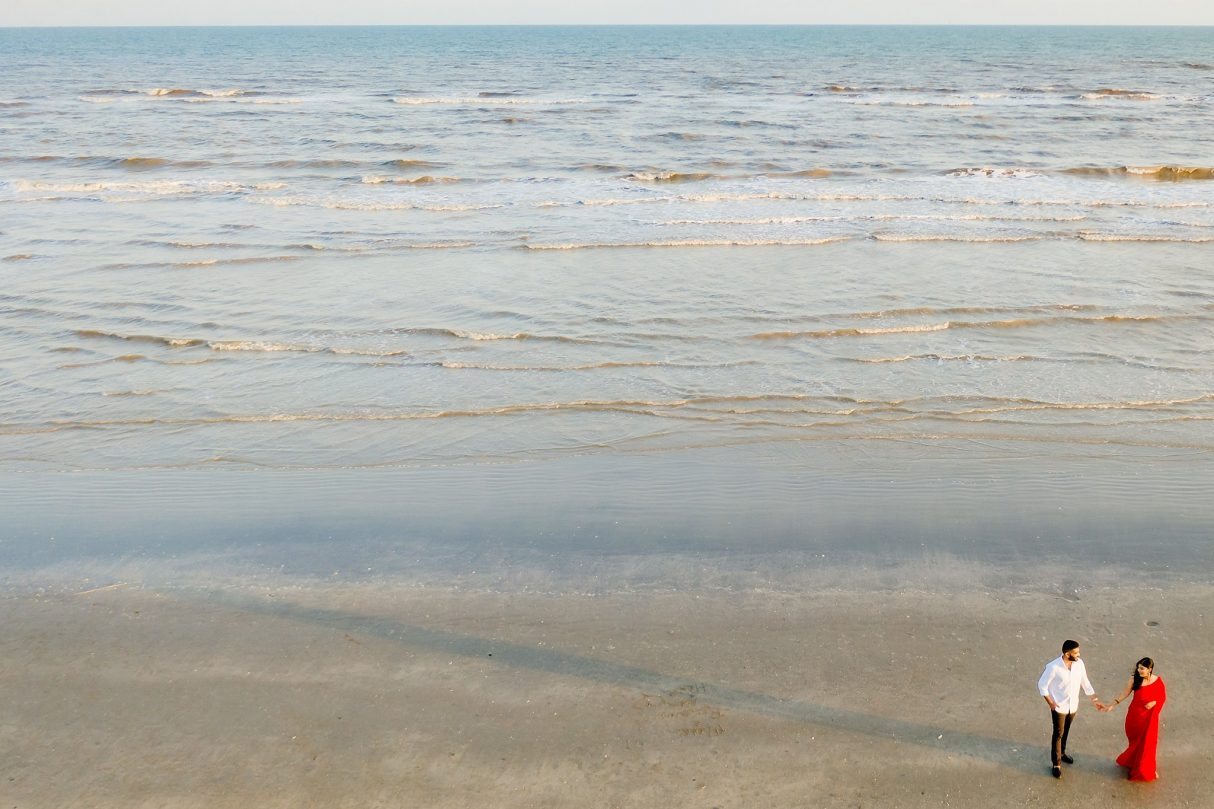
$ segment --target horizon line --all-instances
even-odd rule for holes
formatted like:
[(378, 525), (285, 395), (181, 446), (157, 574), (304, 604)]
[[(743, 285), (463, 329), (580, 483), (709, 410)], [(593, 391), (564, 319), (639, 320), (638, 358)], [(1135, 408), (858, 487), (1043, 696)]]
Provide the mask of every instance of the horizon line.
[(1214, 23), (961, 23), (946, 22), (892, 23), (853, 22), (809, 23), (774, 22), (769, 23), (716, 22), (662, 23), (627, 22), (607, 23), (357, 23), (246, 23), (182, 24), (113, 24), (47, 25), (32, 24), (0, 25), (0, 30), (115, 29), (158, 29), (163, 28), (186, 29), (233, 28), (702, 28), (706, 27), (795, 28), (842, 28), (849, 27), (872, 28), (1214, 28)]

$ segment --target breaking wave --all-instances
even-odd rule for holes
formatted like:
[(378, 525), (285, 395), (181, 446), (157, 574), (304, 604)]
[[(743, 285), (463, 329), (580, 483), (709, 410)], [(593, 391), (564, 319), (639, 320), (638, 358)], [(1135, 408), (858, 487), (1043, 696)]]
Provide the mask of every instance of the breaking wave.
[(874, 240), (884, 242), (902, 242), (906, 243), (927, 242), (988, 243), (1012, 243), (1038, 241), (1054, 237), (1049, 234), (987, 236), (963, 234), (903, 234), (875, 233), (870, 237)]
[(296, 261), (301, 260), (302, 256), (284, 255), (252, 256), (217, 259), (203, 259), (187, 261), (165, 262), (122, 262), (104, 265), (103, 269), (167, 268), (186, 269), (201, 267), (220, 266), (235, 266)]
[(317, 353), (341, 355), (385, 357), (408, 356), (410, 352), (403, 350), (383, 350), (322, 346), (303, 344), (253, 340), (233, 340), (231, 341), (207, 341), (206, 346), (211, 350), (225, 352), (259, 352), (276, 353), (280, 352), (317, 354)]
[(334, 210), (373, 211), (413, 210), (435, 212), (457, 212), (486, 210), (504, 207), (501, 203), (472, 203), (426, 204), (398, 201), (367, 201), (350, 199), (312, 198), (296, 196), (259, 197), (255, 196), (247, 199), (253, 203), (278, 207), (291, 207), (295, 206), (325, 208)]
[(145, 89), (99, 89), (86, 91), (86, 95), (104, 97), (142, 96), (146, 97), (161, 98), (206, 97), (213, 98), (230, 98), (247, 95), (257, 95), (258, 93), (235, 88), (223, 89), (194, 89), (157, 87)]
[(88, 339), (109, 339), (133, 342), (157, 344), (173, 348), (200, 346), (207, 344), (205, 340), (193, 338), (177, 338), (143, 334), (132, 334), (128, 335), (119, 333), (88, 329), (74, 330), (76, 336)]
[(952, 177), (983, 177), (994, 178), (1025, 179), (1041, 177), (1041, 173), (1033, 169), (1023, 168), (975, 167), (971, 168), (959, 168), (950, 170), (944, 173)]
[(1191, 237), (1167, 235), (1100, 233), (1083, 232), (1076, 234), (1076, 238), (1083, 241), (1096, 242), (1119, 242), (1148, 244), (1153, 243), (1202, 244), (1214, 242), (1214, 237)]
[(447, 337), (476, 341), (497, 341), (501, 340), (536, 341), (544, 341), (562, 343), (592, 344), (600, 342), (598, 340), (560, 335), (543, 335), (525, 332), (507, 333), (484, 332), (437, 327), (407, 327), (393, 330), (393, 333)]
[(302, 100), (281, 95), (272, 97), (262, 92), (236, 88), (216, 89), (196, 89), (158, 87), (143, 89), (97, 89), (88, 91), (77, 97), (80, 101), (98, 104), (107, 104), (124, 101), (195, 102), (215, 102), (261, 104), (291, 104), (298, 103)]
[(504, 97), (478, 97), (395, 97), (391, 100), (396, 104), (410, 106), (439, 105), (468, 106), (476, 106), (499, 105), (505, 106), (526, 105), (546, 106), (551, 105), (571, 105), (587, 103), (585, 99), (555, 99)]
[(35, 156), (10, 156), (0, 157), (0, 163), (18, 163), (47, 164), (60, 163), (76, 166), (114, 168), (140, 170), (170, 167), (187, 168), (199, 168), (215, 165), (211, 160), (191, 159), (186, 160), (158, 157), (133, 156), (127, 157), (99, 156), (75, 156), (37, 155)]
[[(128, 334), (92, 329), (79, 329), (72, 332), (79, 338), (151, 344), (174, 349), (203, 347), (216, 351), (290, 352), (343, 354), (377, 356), (407, 356), (410, 352), (403, 349), (391, 349), (332, 345), (258, 339), (221, 340), (187, 337), (174, 337), (149, 334)], [(385, 334), (451, 338), (476, 342), (491, 341), (527, 341), (575, 344), (597, 344), (599, 340), (561, 335), (549, 335), (524, 332), (500, 333), (437, 327), (403, 327), (390, 330)]]
[(710, 363), (686, 363), (666, 361), (609, 361), (572, 365), (512, 365), (508, 366), (448, 361), (429, 363), (438, 367), (455, 370), (476, 370), (510, 372), (562, 372), (632, 368), (664, 368), (689, 369), (724, 368), (758, 364), (757, 360), (741, 360), (732, 362)]
[(382, 166), (400, 169), (411, 169), (434, 168), (442, 167), (447, 164), (420, 159), (409, 159), (401, 158), (382, 162)]
[(1061, 360), (1054, 360), (1032, 355), (1012, 355), (1008, 356), (973, 354), (951, 355), (932, 353), (912, 354), (891, 357), (843, 358), (847, 361), (865, 364), (885, 364), (918, 361), (949, 362), (1024, 362), (1028, 361), (1043, 362), (1061, 362)]
[(799, 178), (816, 179), (830, 177), (840, 173), (836, 170), (821, 168), (813, 168), (801, 170), (782, 172), (768, 172), (765, 176), (776, 178)]
[(1070, 222), (1084, 221), (1089, 218), (1083, 214), (1050, 216), (1040, 215), (947, 214), (854, 214), (845, 215), (784, 216), (736, 219), (698, 219), (664, 220), (653, 223), (666, 226), (743, 225), (777, 225), (840, 222), (905, 221), (912, 222)]
[(1093, 91), (1083, 93), (1080, 97), (1085, 100), (1123, 99), (1134, 101), (1152, 101), (1162, 99), (1161, 95), (1146, 91), (1115, 88), (1103, 88)]
[(267, 167), (276, 168), (355, 168), (365, 165), (360, 161), (341, 159), (285, 159), (267, 163)]
[(627, 174), (624, 179), (636, 182), (655, 183), (678, 183), (699, 181), (713, 178), (718, 176), (710, 173), (698, 172), (652, 171), (638, 171)]
[(407, 185), (425, 185), (458, 183), (462, 180), (457, 177), (424, 175), (417, 177), (394, 177), (378, 175), (363, 176), (360, 181), (362, 184), (377, 185), (384, 184)]
[[(947, 395), (888, 399), (822, 395), (778, 394), (746, 394), (665, 399), (595, 399), (528, 402), (472, 409), (323, 411), (255, 413), (186, 418), (160, 417), (64, 420), (52, 420), (40, 425), (6, 425), (5, 435), (78, 429), (205, 426), (219, 424), (265, 424), (299, 422), (352, 422), (405, 421), (578, 413), (619, 413), (691, 420), (776, 425), (784, 427), (836, 427), (851, 424), (874, 424), (921, 419), (972, 421), (988, 421), (991, 415), (1095, 411), (1180, 412), (1179, 418), (1206, 420), (1207, 415), (1184, 413), (1187, 407), (1214, 401), (1214, 394), (1158, 399), (1090, 401), (1055, 401), (1026, 397), (970, 396)], [(788, 423), (788, 417), (823, 416), (846, 421), (834, 422)], [(754, 416), (767, 417), (755, 422)]]
[(1188, 180), (1207, 180), (1214, 179), (1214, 168), (1206, 167), (1160, 165), (1154, 166), (1077, 167), (1060, 170), (1065, 174), (1083, 176), (1108, 177), (1128, 177), (1136, 179), (1154, 180), (1168, 182), (1176, 182)]
[(263, 183), (251, 185), (232, 181), (198, 180), (166, 180), (140, 182), (124, 181), (64, 182), (18, 180), (12, 182), (13, 188), (19, 192), (49, 194), (59, 196), (106, 194), (131, 194), (143, 196), (176, 196), (198, 194), (226, 194), (273, 190), (285, 187), (280, 183)]
[(909, 96), (859, 95), (857, 96), (843, 96), (839, 99), (846, 103), (864, 106), (921, 107), (966, 108), (976, 106), (979, 100), (975, 97), (964, 97), (960, 96), (936, 98), (919, 96)]
[(685, 247), (738, 247), (761, 246), (815, 246), (850, 241), (852, 237), (846, 236), (797, 239), (696, 239), (662, 240), (631, 242), (581, 242), (559, 243), (530, 243), (522, 245), (526, 250), (570, 250), (616, 248), (662, 248)]
[(1203, 318), (1199, 315), (1169, 315), (1128, 315), (1070, 316), (1039, 318), (1017, 318), (1000, 320), (970, 321), (947, 320), (942, 322), (867, 328), (851, 327), (817, 330), (767, 332), (750, 335), (750, 339), (767, 340), (814, 338), (863, 337), (899, 334), (909, 334), (968, 329), (1013, 329), (1064, 324), (1099, 325), (1131, 323), (1148, 324)]

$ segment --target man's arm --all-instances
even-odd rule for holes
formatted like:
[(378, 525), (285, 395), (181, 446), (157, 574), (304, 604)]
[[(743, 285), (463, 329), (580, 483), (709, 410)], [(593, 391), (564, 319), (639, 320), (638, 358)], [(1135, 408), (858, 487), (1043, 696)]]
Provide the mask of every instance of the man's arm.
[(1052, 710), (1056, 711), (1058, 706), (1049, 693), (1049, 684), (1054, 675), (1053, 666), (1047, 665), (1038, 682), (1038, 689), (1039, 693), (1045, 700)]
[(1102, 712), (1109, 710), (1108, 706), (1102, 703), (1098, 699), (1087, 675), (1086, 666), (1084, 666), (1082, 672), (1082, 677), (1081, 686), (1084, 692), (1091, 700), (1096, 709)]

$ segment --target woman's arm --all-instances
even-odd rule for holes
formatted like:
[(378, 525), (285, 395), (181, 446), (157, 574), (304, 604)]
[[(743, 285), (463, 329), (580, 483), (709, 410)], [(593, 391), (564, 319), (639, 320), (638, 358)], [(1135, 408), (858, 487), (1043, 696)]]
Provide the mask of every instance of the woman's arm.
[(1133, 691), (1133, 676), (1128, 681), (1122, 692), (1117, 696), (1109, 707), (1110, 710), (1126, 698)]

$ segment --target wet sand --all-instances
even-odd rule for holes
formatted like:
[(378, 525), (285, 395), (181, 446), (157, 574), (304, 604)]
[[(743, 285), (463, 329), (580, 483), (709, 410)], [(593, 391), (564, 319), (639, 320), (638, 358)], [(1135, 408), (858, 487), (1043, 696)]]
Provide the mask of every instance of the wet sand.
[[(1165, 589), (1102, 584), (1056, 592), (1030, 589), (875, 587), (844, 581), (800, 593), (711, 589), (572, 595), (378, 583), (249, 585), (222, 589), (114, 587), (86, 592), (29, 592), (0, 599), (3, 633), (0, 680), (8, 697), (0, 726), (0, 791), (3, 807), (567, 807), (1020, 806), (1079, 800), (1111, 806), (1204, 806), (1214, 786), (1207, 746), (1214, 702), (1199, 685), (1213, 664), (1205, 617), (1214, 607), (1214, 587), (1187, 583)], [(1119, 690), (1135, 658), (1153, 655), (1170, 690), (1160, 747), (1161, 781), (1148, 785), (1127, 783), (1111, 759), (1121, 750), (1123, 712), (1102, 716), (1085, 704), (1071, 734), (1075, 763), (1059, 783), (1048, 775), (1048, 717), (1035, 680), (1066, 636), (1080, 639), (1098, 695), (1108, 699)]]

